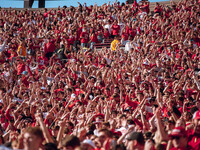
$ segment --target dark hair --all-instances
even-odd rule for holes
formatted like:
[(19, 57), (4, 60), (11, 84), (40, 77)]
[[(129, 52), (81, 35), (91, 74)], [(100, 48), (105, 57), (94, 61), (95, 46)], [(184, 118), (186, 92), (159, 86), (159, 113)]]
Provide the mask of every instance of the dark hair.
[(93, 135), (94, 135), (94, 132), (91, 130), (89, 130), (86, 134), (86, 136)]
[(56, 130), (59, 130), (60, 126), (56, 126), (52, 129)]
[(179, 97), (179, 99), (182, 103), (184, 101), (184, 97)]
[(81, 98), (84, 98), (85, 96), (82, 92), (80, 95)]
[(127, 122), (129, 125), (135, 125), (135, 123), (132, 119), (128, 119)]
[(103, 122), (103, 125), (107, 127), (110, 127), (110, 123), (108, 122)]
[(117, 35), (114, 37), (115, 39), (119, 38), (119, 35)]
[(47, 150), (57, 150), (57, 148), (56, 144), (52, 143), (47, 143), (44, 145), (44, 149)]
[(8, 148), (12, 148), (12, 142), (7, 142), (3, 145)]
[(108, 137), (112, 138), (113, 134), (110, 130), (106, 129), (101, 129), (97, 131), (99, 132), (97, 133), (104, 132)]
[(115, 110), (112, 110), (111, 113), (112, 114), (116, 114), (119, 113)]
[(151, 97), (149, 101), (149, 103), (154, 102), (155, 102), (156, 98), (157, 97)]
[(96, 128), (95, 124), (88, 124), (88, 126), (89, 130), (94, 131)]
[(79, 138), (73, 135), (69, 136), (71, 135), (67, 135), (62, 142), (62, 144), (64, 147), (68, 147), (69, 146), (73, 148), (73, 149), (77, 147), (78, 146), (80, 146), (80, 142)]
[(122, 150), (126, 150), (126, 146), (125, 148), (124, 144), (117, 144), (114, 148), (114, 150), (118, 150), (118, 149)]
[(197, 111), (200, 110), (195, 106), (190, 109), (190, 113), (193, 114)]
[(43, 134), (42, 130), (38, 127), (28, 127), (25, 131), (25, 133), (29, 133), (34, 135), (38, 137), (39, 138), (43, 139)]
[(51, 107), (52, 109), (52, 105), (50, 104), (48, 104), (47, 107)]
[(124, 117), (126, 118), (126, 116), (127, 115), (123, 114), (121, 116), (120, 114), (120, 119)]
[(70, 133), (69, 128), (65, 128), (64, 130), (64, 134), (69, 134)]
[(145, 133), (146, 139), (150, 139), (152, 136), (152, 132), (147, 132)]
[(67, 91), (72, 92), (72, 89), (70, 88), (68, 88)]
[(72, 122), (68, 122), (68, 123), (71, 127), (73, 129), (74, 128), (74, 124)]

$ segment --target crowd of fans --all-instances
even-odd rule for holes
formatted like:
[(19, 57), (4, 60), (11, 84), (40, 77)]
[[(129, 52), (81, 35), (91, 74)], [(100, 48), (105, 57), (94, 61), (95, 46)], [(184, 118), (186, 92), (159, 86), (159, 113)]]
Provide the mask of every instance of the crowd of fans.
[[(0, 72), (0, 149), (14, 149), (37, 150), (42, 149), (49, 150), (64, 149), (89, 150), (94, 149), (101, 150), (132, 150), (136, 149), (141, 150), (200, 150), (200, 48), (200, 0), (181, 0), (177, 3), (171, 1), (171, 6), (167, 6), (157, 3), (152, 13), (150, 10), (148, 1), (135, 2), (131, 5), (117, 2), (105, 4), (101, 6), (90, 6), (79, 4), (79, 8), (65, 7), (52, 10), (30, 10), (0, 9), (0, 61), (1, 65)], [(95, 49), (95, 43), (102, 43), (107, 39), (114, 39), (110, 48)]]

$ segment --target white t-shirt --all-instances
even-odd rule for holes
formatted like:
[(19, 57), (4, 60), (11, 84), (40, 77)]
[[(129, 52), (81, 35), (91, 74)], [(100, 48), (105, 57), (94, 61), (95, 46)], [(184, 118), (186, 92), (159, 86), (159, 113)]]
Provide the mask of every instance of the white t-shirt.
[(111, 25), (107, 24), (103, 27), (107, 29), (108, 29), (109, 33), (111, 33)]
[(0, 52), (3, 52), (5, 50), (6, 46), (6, 39), (1, 46), (0, 44)]
[(128, 51), (126, 52), (130, 51), (131, 47), (132, 49), (133, 47), (130, 41), (128, 41), (125, 46), (125, 51)]
[(127, 128), (123, 127), (120, 128), (115, 130), (115, 131), (119, 131), (123, 134), (125, 134), (127, 130)]

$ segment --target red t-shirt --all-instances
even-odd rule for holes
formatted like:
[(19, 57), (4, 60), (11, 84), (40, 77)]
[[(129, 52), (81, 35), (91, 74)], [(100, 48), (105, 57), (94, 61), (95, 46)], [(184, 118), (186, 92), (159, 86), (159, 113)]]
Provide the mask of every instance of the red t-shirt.
[(104, 37), (105, 39), (109, 38), (110, 34), (109, 31), (105, 31), (104, 33)]
[(124, 41), (128, 40), (128, 34), (125, 32), (123, 32), (121, 36), (121, 39), (125, 38), (124, 39)]
[(53, 41), (51, 41), (49, 42), (44, 44), (44, 48), (45, 54), (49, 52), (54, 52), (56, 48), (56, 47)]
[(74, 36), (70, 35), (69, 38), (68, 43), (72, 45), (74, 44), (75, 38)]
[(130, 29), (132, 28), (128, 29), (128, 34), (132, 36), (134, 38), (137, 33), (137, 30), (135, 29)]
[(188, 146), (192, 147), (193, 150), (199, 150), (200, 148), (200, 135), (196, 135), (194, 132), (194, 131), (189, 135), (188, 136)]
[(28, 77), (22, 77), (22, 82), (27, 88), (29, 86)]
[(48, 13), (46, 11), (43, 15), (45, 18), (48, 17)]
[(9, 120), (13, 120), (14, 118), (14, 117), (10, 115), (10, 110), (12, 109), (8, 109), (5, 114), (6, 119)]
[(25, 65), (21, 63), (20, 62), (17, 66), (17, 75), (20, 75), (24, 70), (25, 72)]
[(81, 41), (81, 43), (88, 43), (89, 39), (89, 33), (85, 32), (81, 32), (80, 38), (81, 37), (82, 38)]
[(133, 107), (133, 109), (137, 108), (137, 107), (139, 103), (135, 101), (132, 101), (130, 100), (128, 95), (126, 95), (125, 100), (125, 101), (129, 106)]
[(48, 59), (45, 57), (39, 57), (38, 60), (38, 68), (41, 69), (46, 65), (48, 64)]
[(112, 30), (113, 34), (114, 35), (118, 35), (120, 30), (120, 26), (118, 25), (114, 25), (112, 26), (113, 32)]
[(98, 35), (94, 34), (90, 37), (91, 41), (92, 42), (96, 42), (94, 43), (98, 42), (97, 36)]

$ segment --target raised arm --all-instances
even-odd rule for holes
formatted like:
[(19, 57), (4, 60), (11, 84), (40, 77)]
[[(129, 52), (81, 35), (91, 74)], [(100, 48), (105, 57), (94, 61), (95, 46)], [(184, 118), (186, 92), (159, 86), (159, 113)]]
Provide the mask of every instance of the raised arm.
[(54, 142), (47, 128), (44, 123), (42, 118), (40, 114), (36, 114), (35, 117), (39, 124), (42, 131), (43, 131), (44, 137), (47, 143), (54, 143)]

